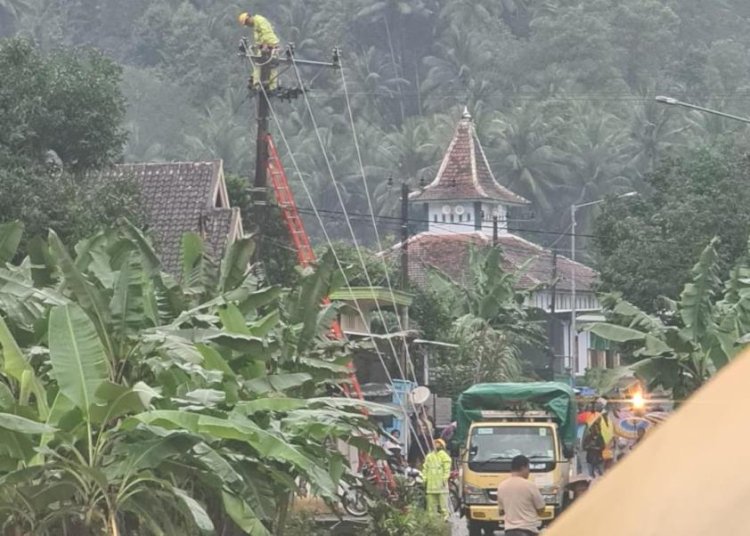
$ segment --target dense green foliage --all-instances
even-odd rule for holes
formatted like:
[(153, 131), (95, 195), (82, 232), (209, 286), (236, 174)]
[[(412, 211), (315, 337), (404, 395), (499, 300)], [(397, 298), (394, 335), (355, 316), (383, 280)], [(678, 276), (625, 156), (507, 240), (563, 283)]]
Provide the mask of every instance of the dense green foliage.
[[(527, 230), (562, 231), (568, 223), (565, 209), (571, 204), (634, 188), (659, 159), (688, 147), (711, 144), (722, 135), (742, 135), (738, 124), (654, 104), (654, 95), (667, 94), (741, 114), (750, 79), (747, 26), (750, 11), (745, 0), (557, 0), (533, 2), (525, 0), (394, 0), (375, 2), (364, 0), (257, 1), (250, 6), (227, 1), (74, 0), (63, 3), (47, 0), (0, 1), (2, 33), (29, 35), (48, 51), (59, 44), (96, 46), (124, 66), (123, 90), (128, 101), (128, 160), (223, 158), (227, 169), (246, 176), (253, 170), (253, 107), (245, 92), (248, 70), (235, 55), (236, 40), (245, 33), (235, 23), (238, 11), (250, 8), (270, 17), (284, 42), (295, 42), (299, 57), (327, 59), (334, 44), (343, 47), (343, 65), (376, 212), (393, 216), (398, 207), (398, 192), (389, 192), (384, 180), (390, 175), (417, 183), (432, 176), (463, 105), (470, 106), (489, 159), (501, 181), (536, 202), (537, 220), (516, 225)], [(353, 212), (368, 212), (338, 72), (324, 72), (314, 79), (311, 100), (347, 208)], [(341, 211), (303, 100), (273, 105), (318, 207)], [(327, 215), (327, 229), (340, 239), (349, 236), (341, 215)], [(363, 239), (372, 238), (371, 223), (362, 218), (353, 223)], [(285, 75), (284, 84), (296, 84), (293, 69)], [(389, 220), (380, 220), (384, 230), (399, 231)], [(592, 212), (581, 213), (582, 233)], [(310, 82), (317, 73), (303, 69), (303, 77)], [(289, 156), (272, 122), (282, 152)], [(319, 235), (317, 221), (310, 229)]]
[(19, 220), (24, 222), (28, 237), (44, 234), (53, 227), (62, 239), (74, 242), (88, 235), (100, 226), (124, 216), (138, 217), (138, 193), (126, 179), (117, 189), (97, 180), (93, 171), (121, 157), (126, 135), (122, 127), (125, 114), (125, 102), (120, 90), (121, 68), (99, 53), (61, 50), (43, 54), (24, 40), (6, 40), (0, 43), (0, 189), (0, 221)]
[(432, 383), (436, 391), (444, 396), (456, 396), (471, 385), (486, 382), (512, 381), (521, 379), (525, 362), (521, 350), (529, 348), (544, 349), (546, 343), (542, 324), (537, 321), (539, 312), (524, 304), (530, 292), (518, 290), (518, 282), (523, 273), (523, 268), (517, 273), (506, 273), (501, 267), (502, 251), (498, 248), (471, 251), (467, 284), (461, 284), (436, 271), (433, 275), (431, 285), (440, 296), (445, 308), (450, 314), (450, 329), (438, 339), (457, 343), (457, 351), (437, 352), (432, 364), (435, 379)]
[(750, 330), (750, 267), (747, 246), (743, 257), (733, 266), (727, 279), (723, 281), (719, 278), (720, 261), (717, 249), (719, 239), (713, 239), (701, 254), (699, 260), (692, 270), (690, 282), (685, 284), (678, 301), (661, 299), (659, 315), (649, 315), (618, 295), (606, 295), (603, 300), (609, 323), (593, 324), (589, 330), (606, 339), (624, 344), (624, 349), (637, 360), (626, 372), (634, 372), (646, 381), (649, 387), (662, 387), (673, 391), (676, 400), (680, 401), (686, 398), (738, 354), (748, 343), (747, 334)]
[(52, 230), (47, 241), (32, 241), (31, 256), (19, 264), (9, 264), (21, 239), (21, 224), (0, 225), (0, 512), (0, 529), (7, 534), (76, 535), (249, 534), (258, 536), (282, 533), (289, 500), (297, 488), (295, 478), (304, 478), (318, 495), (335, 501), (338, 482), (347, 472), (344, 456), (330, 446), (340, 439), (367, 451), (371, 445), (361, 432), (370, 426), (354, 400), (325, 397), (348, 376), (349, 345), (326, 338), (337, 309), (320, 302), (340, 281), (330, 255), (323, 256), (317, 271), (307, 270), (296, 288), (264, 287), (246, 270), (255, 245), (249, 238), (235, 241), (220, 264), (205, 256), (199, 237), (187, 234), (183, 239), (181, 284), (162, 272), (153, 249), (137, 229), (125, 221), (120, 229), (100, 233), (77, 245), (73, 256)]
[(595, 223), (597, 265), (600, 269), (603, 291), (620, 291), (624, 298), (650, 312), (658, 310), (657, 297), (664, 296), (676, 299), (682, 288), (692, 277), (690, 266), (713, 236), (718, 236), (717, 250), (719, 275), (726, 278), (732, 265), (746, 253), (746, 240), (750, 230), (750, 215), (747, 210), (750, 200), (750, 190), (747, 186), (750, 179), (750, 167), (746, 156), (729, 149), (717, 150), (701, 149), (679, 159), (666, 161), (652, 174), (647, 177), (639, 197), (625, 200), (611, 200), (606, 203)]

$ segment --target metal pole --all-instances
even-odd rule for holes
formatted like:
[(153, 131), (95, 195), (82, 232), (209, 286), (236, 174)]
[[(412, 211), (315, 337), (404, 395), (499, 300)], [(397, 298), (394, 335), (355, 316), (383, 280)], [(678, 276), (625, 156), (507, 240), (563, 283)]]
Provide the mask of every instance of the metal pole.
[(557, 285), (556, 281), (557, 275), (557, 250), (555, 249), (552, 256), (552, 278), (553, 284), (551, 290), (551, 301), (550, 310), (549, 333), (550, 361), (550, 380), (554, 381), (555, 369), (555, 359), (556, 355), (555, 351), (556, 317), (556, 291)]
[(492, 241), (493, 247), (496, 247), (498, 243), (498, 216), (494, 215), (496, 216), (493, 216), (493, 237)]
[(576, 235), (576, 228), (577, 224), (576, 219), (576, 204), (571, 205), (571, 259), (572, 263), (571, 268), (571, 313), (570, 320), (571, 324), (570, 329), (570, 349), (571, 353), (570, 370), (571, 385), (577, 369), (578, 353), (578, 339), (576, 327), (576, 265), (575, 261)]
[(670, 97), (658, 96), (654, 99), (658, 102), (663, 104), (680, 106), (711, 114), (746, 123), (750, 123), (750, 119), (707, 108), (700, 106), (680, 101)]

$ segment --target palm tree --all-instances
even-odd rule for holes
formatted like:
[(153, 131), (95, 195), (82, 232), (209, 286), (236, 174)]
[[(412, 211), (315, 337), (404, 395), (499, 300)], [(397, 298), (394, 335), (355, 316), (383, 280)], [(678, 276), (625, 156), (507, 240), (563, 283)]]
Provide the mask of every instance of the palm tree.
[(499, 178), (507, 187), (532, 201), (544, 213), (550, 213), (554, 211), (562, 189), (566, 187), (567, 170), (562, 152), (552, 144), (556, 126), (546, 120), (542, 109), (534, 104), (528, 104), (521, 107), (517, 107), (493, 120), (489, 129), (489, 137), (485, 147), (494, 170)]
[(0, 0), (0, 37), (12, 35), (17, 25), (18, 21), (24, 13), (30, 11), (31, 7), (28, 0)]
[(570, 173), (574, 180), (571, 186), (576, 203), (597, 199), (630, 187), (633, 169), (628, 167), (627, 154), (625, 150), (627, 134), (620, 119), (614, 115), (595, 110), (590, 105), (575, 105), (572, 110), (573, 119), (570, 135), (565, 146)]
[(223, 98), (214, 97), (209, 103), (205, 110), (205, 116), (200, 120), (196, 130), (184, 133), (185, 158), (190, 159), (202, 158), (207, 159), (222, 159), (227, 170), (237, 173), (245, 173), (249, 170), (253, 144), (250, 137), (250, 131), (246, 123), (240, 121), (242, 115), (237, 112), (246, 97), (244, 91), (228, 89)]
[(664, 153), (681, 141), (681, 134), (686, 130), (686, 126), (673, 126), (676, 122), (674, 116), (666, 109), (651, 99), (647, 99), (643, 105), (637, 107), (631, 116), (630, 145), (631, 160), (628, 166), (633, 168), (641, 176), (653, 171)]
[(424, 58), (423, 62), (428, 71), (421, 87), (425, 100), (425, 109), (436, 113), (460, 106), (468, 106), (473, 109), (478, 103), (491, 101), (496, 95), (497, 85), (500, 81), (494, 67), (496, 62), (493, 45), (486, 34), (467, 32), (455, 23), (451, 23), (441, 35), (440, 40), (435, 44), (435, 53)]

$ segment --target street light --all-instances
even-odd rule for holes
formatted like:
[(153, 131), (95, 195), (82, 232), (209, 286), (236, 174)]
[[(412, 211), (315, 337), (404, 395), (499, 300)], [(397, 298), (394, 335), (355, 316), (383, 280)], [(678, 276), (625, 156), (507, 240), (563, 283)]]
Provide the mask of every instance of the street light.
[(656, 102), (667, 105), (675, 106), (679, 106), (715, 115), (738, 121), (746, 123), (750, 123), (750, 119), (703, 107), (680, 101), (674, 98), (666, 96), (656, 96), (655, 98)]
[[(578, 209), (603, 203), (606, 199), (601, 199), (593, 201), (579, 204), (571, 204), (571, 259), (572, 263), (571, 274), (571, 295), (572, 299), (571, 310), (571, 342), (570, 346), (571, 354), (571, 381), (575, 371), (578, 359), (578, 339), (576, 325), (577, 308), (576, 297), (576, 265), (575, 261), (576, 253), (576, 228), (577, 226), (576, 213)], [(616, 196), (615, 199), (629, 198), (638, 195), (638, 192), (632, 191)]]

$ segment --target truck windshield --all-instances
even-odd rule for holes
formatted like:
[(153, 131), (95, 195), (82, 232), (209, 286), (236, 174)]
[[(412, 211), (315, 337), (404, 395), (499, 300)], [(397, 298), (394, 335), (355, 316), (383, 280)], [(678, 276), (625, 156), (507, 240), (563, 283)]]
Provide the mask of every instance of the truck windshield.
[(469, 461), (474, 463), (511, 461), (516, 455), (525, 455), (532, 461), (538, 461), (542, 462), (555, 460), (555, 448), (552, 431), (549, 427), (541, 426), (528, 427), (506, 426), (481, 426), (473, 428), (470, 437)]

